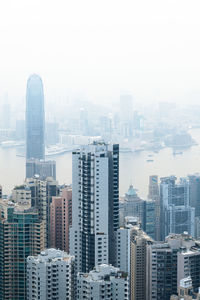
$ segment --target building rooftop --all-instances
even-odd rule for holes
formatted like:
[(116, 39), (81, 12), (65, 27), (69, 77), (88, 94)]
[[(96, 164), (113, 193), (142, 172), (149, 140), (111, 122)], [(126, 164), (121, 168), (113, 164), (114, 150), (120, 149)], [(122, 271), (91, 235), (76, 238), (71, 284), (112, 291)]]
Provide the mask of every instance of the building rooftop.
[(126, 194), (128, 196), (137, 196), (136, 189), (135, 190), (132, 184), (129, 186), (129, 188)]
[(112, 265), (101, 264), (101, 265), (96, 266), (93, 270), (88, 273), (79, 273), (79, 275), (85, 277), (83, 278), (87, 278), (88, 281), (108, 281), (112, 278), (125, 278), (125, 280), (128, 276), (128, 274), (124, 272), (120, 271), (120, 269), (112, 266)]
[(68, 254), (64, 251), (58, 249), (50, 248), (43, 251), (37, 256), (29, 256), (28, 260), (33, 260), (38, 263), (53, 262), (55, 262), (59, 260), (65, 260), (65, 261), (69, 260), (74, 259), (74, 256)]

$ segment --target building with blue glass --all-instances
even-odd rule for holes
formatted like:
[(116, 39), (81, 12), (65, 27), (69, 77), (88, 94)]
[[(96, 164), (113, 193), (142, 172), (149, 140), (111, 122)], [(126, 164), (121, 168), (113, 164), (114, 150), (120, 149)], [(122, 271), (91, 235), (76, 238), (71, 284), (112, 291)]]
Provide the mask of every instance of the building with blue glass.
[(44, 103), (44, 99), (43, 86), (42, 79), (38, 75), (34, 74), (29, 77), (27, 82), (26, 101), (26, 159), (32, 159), (30, 158), (41, 159), (45, 159), (45, 124)]

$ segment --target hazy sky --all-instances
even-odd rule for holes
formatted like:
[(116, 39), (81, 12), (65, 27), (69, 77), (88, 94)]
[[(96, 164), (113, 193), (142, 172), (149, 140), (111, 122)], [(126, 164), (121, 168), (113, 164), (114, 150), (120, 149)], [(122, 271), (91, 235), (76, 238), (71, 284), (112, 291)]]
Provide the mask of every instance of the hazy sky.
[(28, 75), (35, 72), (40, 74), (44, 82), (46, 98), (51, 98), (83, 93), (92, 100), (97, 101), (113, 99), (122, 91), (129, 91), (133, 93), (137, 100), (175, 100), (179, 101), (183, 99), (194, 100), (200, 99), (200, 1), (187, 0), (121, 0), (69, 0), (1, 0), (0, 5), (0, 99), (7, 92), (11, 102), (25, 95), (26, 82)]

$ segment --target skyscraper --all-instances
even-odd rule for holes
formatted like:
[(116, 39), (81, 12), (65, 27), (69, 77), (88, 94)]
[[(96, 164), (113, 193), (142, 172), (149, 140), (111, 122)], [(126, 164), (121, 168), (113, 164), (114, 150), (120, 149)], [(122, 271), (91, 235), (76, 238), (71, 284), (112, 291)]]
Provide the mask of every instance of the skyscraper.
[(50, 240), (50, 205), (52, 200), (52, 196), (57, 196), (58, 192), (58, 183), (52, 177), (48, 177), (45, 181), (40, 180), (38, 176), (34, 176), (33, 178), (26, 178), (25, 184), (31, 191), (31, 206), (37, 208), (38, 210), (40, 219), (44, 221), (45, 225), (45, 233), (46, 243), (45, 245), (49, 246)]
[[(171, 294), (176, 294), (181, 280), (190, 276), (192, 283), (193, 291), (197, 292), (200, 285), (200, 274), (199, 270), (200, 262), (200, 247), (199, 240), (196, 240), (189, 235), (186, 232), (182, 234), (172, 234), (168, 236), (164, 242), (154, 242), (153, 244), (149, 244), (147, 248), (147, 292), (149, 300), (158, 299), (169, 300)], [(188, 300), (194, 298), (187, 298)], [(185, 297), (180, 299), (186, 299)]]
[(166, 242), (158, 242), (148, 245), (147, 250), (147, 260), (146, 264), (147, 268), (147, 283), (146, 292), (148, 296), (148, 300), (158, 299), (169, 300), (171, 294), (176, 294), (177, 290), (177, 252), (179, 249), (179, 245), (175, 245), (171, 247), (167, 240)]
[(143, 229), (145, 229), (145, 201), (141, 199), (140, 198), (137, 194), (136, 189), (134, 189), (133, 185), (130, 185), (130, 186), (126, 194), (125, 195), (124, 201), (120, 203), (120, 212), (124, 219), (127, 216), (138, 217), (139, 220)]
[(34, 74), (29, 77), (27, 84), (26, 101), (26, 158), (28, 159), (32, 158), (43, 159), (45, 158), (45, 143), (44, 138), (45, 126), (44, 103), (43, 85), (42, 80), (38, 75)]
[(52, 198), (52, 202), (50, 205), (50, 243), (51, 247), (63, 250), (67, 252), (69, 252), (69, 228), (71, 224), (72, 220), (72, 190), (70, 186), (62, 188), (62, 192), (61, 196), (53, 197)]
[(70, 230), (70, 253), (76, 257), (77, 271), (88, 272), (94, 268), (94, 266), (101, 264), (116, 264), (116, 249), (115, 245), (119, 220), (119, 145), (109, 145), (102, 142), (94, 143), (83, 147), (73, 152), (72, 188), (73, 192), (72, 199), (72, 227)]
[(29, 255), (37, 255), (45, 248), (45, 231), (44, 222), (39, 220), (38, 210), (30, 207), (30, 202), (14, 203), (8, 200), (2, 200), (1, 198), (0, 203), (0, 279), (0, 300), (17, 300), (26, 299), (26, 260)]
[(148, 199), (155, 201), (155, 238), (156, 240), (160, 240), (160, 197), (159, 193), (158, 176), (156, 175), (151, 175), (149, 178), (149, 190)]
[(131, 244), (132, 232), (134, 231), (134, 227), (138, 226), (139, 225), (138, 218), (136, 217), (132, 217), (128, 216), (130, 217), (125, 217), (125, 225), (117, 230), (117, 267), (122, 271), (128, 273), (129, 278), (130, 276), (130, 258)]
[(146, 270), (147, 266), (147, 246), (152, 243), (152, 239), (143, 231), (142, 231), (140, 227), (136, 226), (134, 227), (133, 227), (131, 231), (130, 254), (130, 260), (131, 264), (130, 269), (130, 288), (131, 292), (130, 299), (133, 300), (142, 300), (140, 299), (146, 300), (148, 299), (148, 295), (146, 289), (146, 279), (147, 274)]
[(186, 231), (194, 237), (194, 230), (195, 208), (191, 207), (189, 201), (189, 184), (188, 180), (184, 178), (180, 178), (180, 182), (176, 183), (176, 176), (171, 176), (169, 177), (161, 178), (160, 190), (161, 212), (161, 221), (162, 241), (170, 233), (182, 233)]

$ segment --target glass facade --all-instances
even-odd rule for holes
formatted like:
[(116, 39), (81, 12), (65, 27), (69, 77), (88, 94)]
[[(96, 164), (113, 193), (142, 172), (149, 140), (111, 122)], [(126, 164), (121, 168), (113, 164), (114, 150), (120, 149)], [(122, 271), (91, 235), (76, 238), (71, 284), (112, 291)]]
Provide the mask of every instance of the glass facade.
[(32, 158), (43, 159), (45, 158), (45, 136), (44, 138), (45, 130), (45, 124), (44, 105), (44, 101), (43, 86), (41, 78), (36, 74), (30, 76), (27, 83), (26, 104), (26, 158), (28, 159)]
[(7, 207), (7, 219), (0, 219), (0, 239), (1, 243), (0, 248), (0, 300), (6, 299), (25, 300), (26, 298), (26, 258), (31, 255), (38, 255), (44, 248), (44, 224), (39, 219), (38, 212), (32, 209), (22, 212), (15, 211), (14, 208)]

